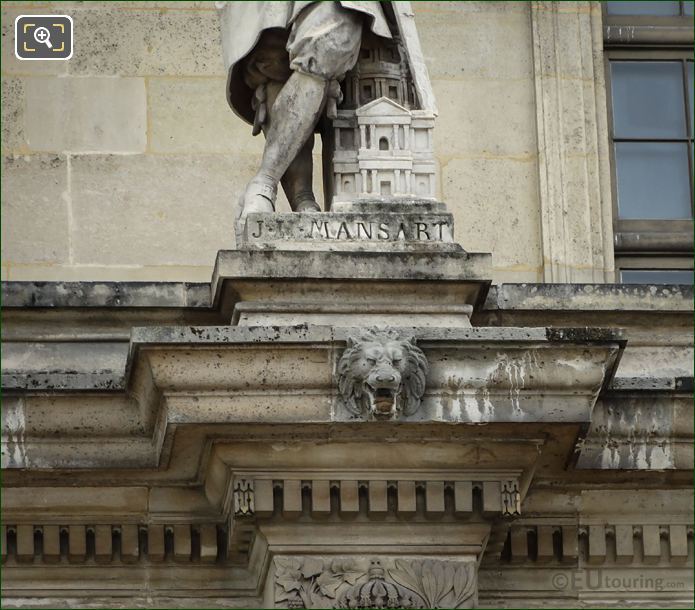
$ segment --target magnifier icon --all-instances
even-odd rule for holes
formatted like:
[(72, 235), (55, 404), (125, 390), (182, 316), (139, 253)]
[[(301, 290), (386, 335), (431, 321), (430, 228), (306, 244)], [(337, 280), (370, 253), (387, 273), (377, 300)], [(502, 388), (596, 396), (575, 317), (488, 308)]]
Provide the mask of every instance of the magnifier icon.
[(34, 30), (33, 36), (36, 42), (47, 45), (46, 46), (50, 49), (54, 48), (50, 41), (50, 34), (49, 30), (45, 27), (39, 27)]

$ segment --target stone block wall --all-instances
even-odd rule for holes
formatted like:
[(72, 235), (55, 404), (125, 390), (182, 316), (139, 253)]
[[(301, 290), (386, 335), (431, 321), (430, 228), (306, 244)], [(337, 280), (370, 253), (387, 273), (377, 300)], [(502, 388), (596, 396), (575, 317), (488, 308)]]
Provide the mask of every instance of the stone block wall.
[[(213, 2), (2, 2), (2, 144), (3, 166), (2, 219), (2, 280), (167, 280), (208, 281), (216, 250), (234, 246), (233, 223), (235, 201), (259, 161), (263, 143), (226, 105), (217, 15)], [(496, 282), (542, 282), (543, 265), (531, 6), (524, 2), (415, 2), (416, 21), (439, 108), (435, 140), (438, 168), (438, 193), (454, 213), (457, 238), (468, 251), (492, 251)], [(74, 57), (67, 62), (21, 62), (14, 57), (12, 31), (17, 14), (69, 13), (75, 21)]]

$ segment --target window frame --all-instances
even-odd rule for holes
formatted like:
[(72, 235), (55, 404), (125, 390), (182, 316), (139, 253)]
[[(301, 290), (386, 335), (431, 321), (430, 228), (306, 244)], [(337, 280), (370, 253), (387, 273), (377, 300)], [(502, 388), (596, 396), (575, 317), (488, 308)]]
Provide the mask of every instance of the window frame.
[[(605, 52), (608, 91), (607, 96), (609, 104), (608, 121), (610, 144), (611, 181), (613, 204), (614, 233), (655, 233), (683, 234), (681, 241), (681, 249), (685, 251), (692, 250), (693, 221), (695, 217), (693, 173), (693, 132), (692, 119), (689, 115), (689, 93), (687, 81), (688, 61), (692, 61), (692, 53), (684, 50), (654, 50), (650, 51), (638, 50), (610, 49)], [(662, 142), (685, 143), (688, 148), (689, 185), (691, 206), (691, 219), (620, 219), (618, 201), (617, 167), (615, 155), (615, 142), (648, 142)], [(686, 114), (686, 133), (691, 134), (684, 139), (614, 138), (614, 124), (611, 74), (611, 62), (616, 60), (640, 62), (677, 61), (681, 64), (683, 91)], [(666, 238), (664, 242), (666, 249), (673, 249), (676, 245), (672, 239)], [(645, 244), (644, 248), (653, 249), (658, 234), (648, 240), (650, 247)], [(636, 246), (636, 239), (628, 242)], [(622, 240), (616, 239), (616, 246)]]
[[(613, 226), (616, 263), (616, 281), (620, 281), (621, 269), (693, 269), (693, 234), (695, 185), (693, 159), (695, 125), (689, 110), (691, 92), (688, 85), (688, 61), (692, 61), (694, 45), (693, 17), (684, 15), (684, 4), (680, 3), (680, 16), (620, 15), (609, 15), (603, 1), (604, 63), (606, 90), (611, 186), (613, 213)], [(611, 74), (611, 61), (630, 61), (679, 61), (682, 65), (683, 98), (686, 112), (686, 140), (673, 140), (687, 143), (690, 178), (691, 211), (693, 219), (619, 219), (617, 169), (615, 155), (615, 141), (630, 141), (628, 137), (614, 140), (613, 100)], [(635, 137), (635, 141), (650, 141), (650, 138), (640, 139)]]
[(663, 255), (664, 256), (646, 258), (642, 256), (629, 256), (621, 257), (619, 266), (616, 271), (616, 280), (622, 284), (621, 272), (625, 270), (652, 270), (656, 271), (663, 270), (693, 271), (693, 259), (683, 259), (683, 257)]

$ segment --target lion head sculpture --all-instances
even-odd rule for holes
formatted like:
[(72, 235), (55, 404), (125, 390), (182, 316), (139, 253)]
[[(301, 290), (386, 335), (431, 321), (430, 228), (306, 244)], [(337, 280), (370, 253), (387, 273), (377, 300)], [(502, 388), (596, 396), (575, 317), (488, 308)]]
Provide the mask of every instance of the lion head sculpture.
[(428, 367), (427, 359), (421, 349), (416, 346), (414, 338), (401, 339), (396, 332), (370, 329), (357, 338), (351, 336), (347, 340), (347, 346), (338, 364), (337, 373), (339, 392), (345, 406), (352, 414), (382, 419), (391, 418), (399, 414), (412, 415), (418, 408), (425, 390), (426, 378)]

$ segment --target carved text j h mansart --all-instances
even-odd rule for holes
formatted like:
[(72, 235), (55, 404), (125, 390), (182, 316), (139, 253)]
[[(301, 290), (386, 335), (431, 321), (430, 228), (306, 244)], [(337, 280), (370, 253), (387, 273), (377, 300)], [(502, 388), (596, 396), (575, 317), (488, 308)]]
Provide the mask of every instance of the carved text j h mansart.
[[(384, 241), (413, 241), (436, 242), (447, 241), (451, 239), (452, 228), (449, 222), (438, 218), (429, 220), (425, 215), (416, 221), (400, 217), (390, 218), (386, 215), (375, 219), (336, 218), (312, 217), (313, 215), (295, 216), (291, 222), (292, 226), (291, 233), (301, 235), (303, 239), (338, 241), (361, 240)], [(282, 218), (254, 217), (248, 218), (247, 231), (247, 239), (253, 241), (288, 236), (290, 229)]]

